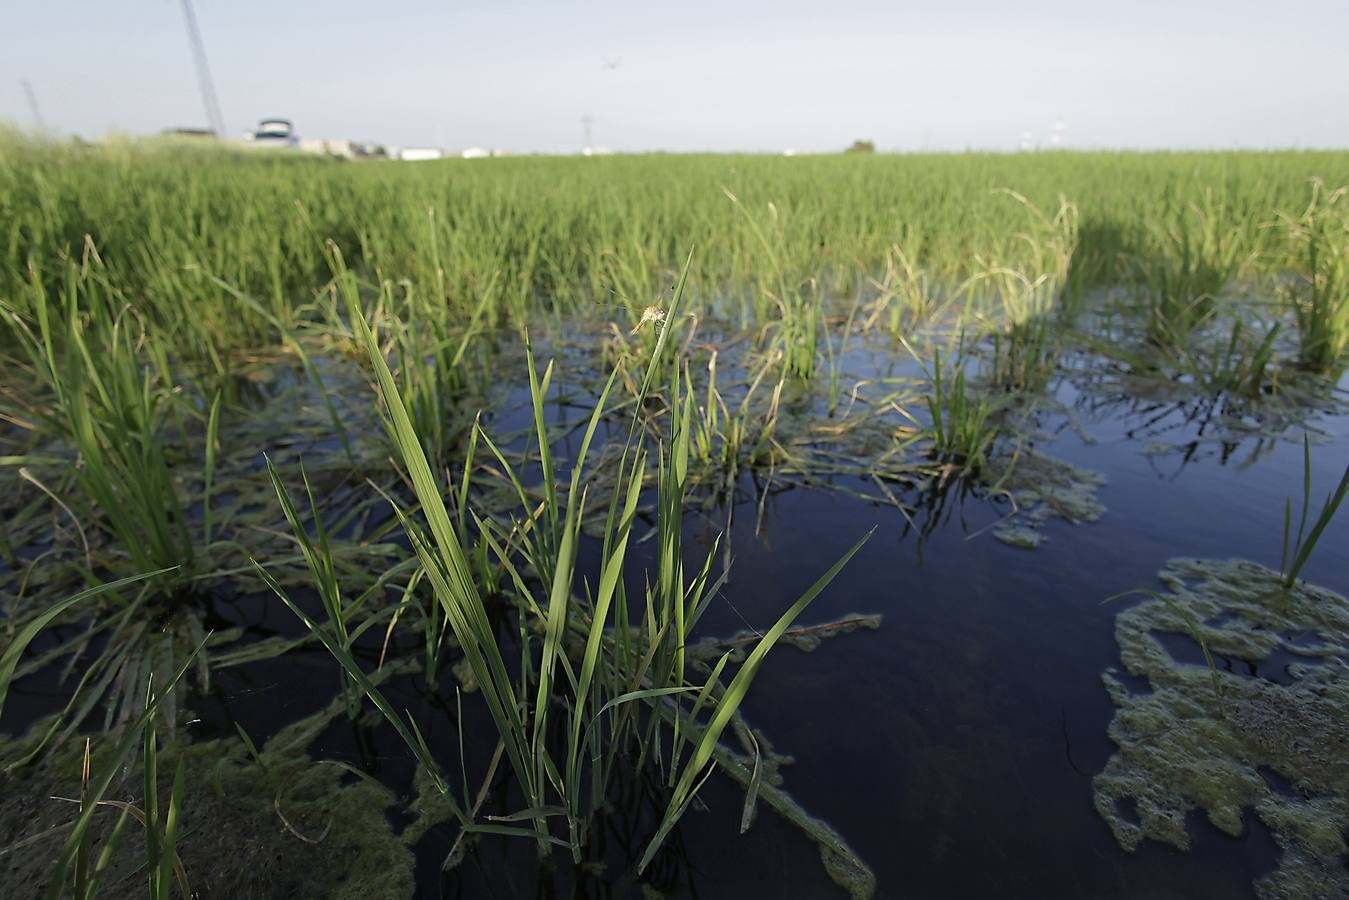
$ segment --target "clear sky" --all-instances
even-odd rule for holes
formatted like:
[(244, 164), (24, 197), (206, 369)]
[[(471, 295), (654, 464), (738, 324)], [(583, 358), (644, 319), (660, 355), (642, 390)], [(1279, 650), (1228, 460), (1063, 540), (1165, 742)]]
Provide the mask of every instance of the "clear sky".
[[(515, 151), (573, 151), (582, 144), (582, 115), (593, 116), (594, 144), (620, 150), (833, 150), (865, 137), (884, 150), (1012, 149), (1025, 140), (1047, 145), (1059, 121), (1068, 147), (1349, 147), (1349, 0), (1068, 0), (881, 2), (764, 0), (583, 2), (354, 0), (194, 0), (227, 129), (236, 136), (266, 114), (290, 117), (303, 136), (355, 138), (395, 145), (480, 146)], [(57, 133), (96, 137), (112, 129), (139, 133), (206, 123), (179, 0), (6, 0), (0, 19), (0, 118), (28, 127), (34, 122), (20, 81), (30, 80), (46, 123)]]

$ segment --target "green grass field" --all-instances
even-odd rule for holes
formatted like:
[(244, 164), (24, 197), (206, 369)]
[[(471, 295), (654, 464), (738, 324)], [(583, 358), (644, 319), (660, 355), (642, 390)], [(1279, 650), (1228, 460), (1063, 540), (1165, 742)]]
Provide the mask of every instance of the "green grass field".
[[(621, 772), (654, 770), (665, 791), (639, 863), (645, 867), (722, 755), (761, 660), (861, 545), (829, 561), (749, 653), (697, 657), (685, 647), (724, 576), (720, 549), (687, 563), (682, 529), (750, 474), (811, 482), (839, 472), (875, 481), (880, 496), (957, 480), (998, 490), (1025, 447), (1016, 423), (1047, 397), (1071, 354), (1089, 354), (1110, 372), (1231, 399), (1253, 416), (1340, 380), (1349, 339), (1349, 152), (1043, 153), (1012, 155), (665, 156), (354, 162), (148, 141), (86, 145), (48, 143), (0, 134), (0, 488), (8, 530), (0, 539), (0, 584), (7, 633), (0, 687), (74, 658), (63, 703), (3, 761), (20, 767), (100, 733), (78, 815), (61, 852), (31, 851), (59, 883), (91, 896), (111, 859), (92, 856), (98, 804), (117, 770), (139, 759), (148, 799), (140, 817), (152, 896), (191, 876), (175, 866), (177, 714), (218, 670), (320, 643), (336, 657), (332, 687), (353, 719), (371, 702), (404, 740), (466, 836), (516, 835), (581, 860), (591, 819)], [(374, 664), (402, 636), (419, 648), (402, 660), (435, 688), (454, 665), (468, 672), (491, 717), (491, 767), (464, 772), (465, 748), (429, 746), (417, 721), (382, 697)], [(243, 627), (211, 629), (209, 597), (251, 591), (277, 593), (305, 625), (299, 636), (245, 640)], [(522, 808), (486, 816), (480, 791), (501, 770), (524, 798)], [(862, 342), (909, 366), (904, 375), (858, 376), (850, 354)], [(640, 509), (653, 509), (655, 552), (645, 577), (632, 566)], [(555, 418), (561, 391), (586, 411), (580, 423)], [(577, 571), (578, 547), (594, 542), (599, 568)], [(750, 808), (760, 788), (757, 762), (747, 784)], [(503, 384), (526, 398), (508, 409)]]

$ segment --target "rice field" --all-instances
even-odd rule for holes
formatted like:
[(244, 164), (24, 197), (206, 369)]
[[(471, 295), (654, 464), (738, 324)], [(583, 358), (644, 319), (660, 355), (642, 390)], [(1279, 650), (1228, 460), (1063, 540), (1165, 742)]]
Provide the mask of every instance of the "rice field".
[(1349, 490), (1349, 152), (623, 157), (350, 162), (150, 140), (84, 145), (0, 133), (0, 441), (0, 894), (6, 897), (841, 896), (1329, 897), (1349, 894), (1349, 526), (1335, 514)]

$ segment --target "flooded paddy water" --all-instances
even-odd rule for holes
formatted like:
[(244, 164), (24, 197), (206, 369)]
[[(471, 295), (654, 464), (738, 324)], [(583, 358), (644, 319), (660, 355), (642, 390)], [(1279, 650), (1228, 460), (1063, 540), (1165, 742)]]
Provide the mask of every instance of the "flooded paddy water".
[[(713, 497), (684, 526), (694, 556), (709, 549), (729, 520), (730, 577), (700, 623), (697, 636), (751, 638), (769, 628), (785, 603), (869, 528), (877, 532), (803, 617), (802, 630), (855, 621), (857, 626), (773, 652), (743, 708), (745, 720), (785, 758), (778, 772), (790, 797), (840, 835), (874, 876), (874, 896), (1244, 896), (1283, 868), (1338, 890), (1349, 876), (1332, 852), (1313, 859), (1283, 845), (1253, 801), (1237, 802), (1225, 834), (1190, 797), (1178, 807), (1187, 849), (1118, 832), (1099, 813), (1103, 774), (1125, 767), (1110, 728), (1128, 699), (1158, 691), (1158, 672), (1128, 670), (1118, 619), (1151, 600), (1106, 598), (1136, 588), (1161, 589), (1158, 574), (1176, 557), (1251, 560), (1277, 570), (1284, 499), (1299, 490), (1304, 427), (1314, 434), (1312, 480), (1318, 491), (1335, 480), (1349, 452), (1343, 386), (1321, 385), (1315, 406), (1268, 402), (1275, 426), (1260, 425), (1261, 407), (1168, 385), (1134, 393), (1128, 383), (1102, 385), (1100, 362), (1078, 355), (1018, 417), (1021, 475), (1002, 487), (918, 478), (884, 496), (864, 470), (741, 473), (729, 495)], [(309, 790), (329, 792), (300, 825), (265, 814), (244, 825), (276, 843), (276, 869), (255, 872), (251, 895), (266, 896), (287, 877), (313, 879), (306, 865), (351, 865), (346, 877), (363, 893), (370, 864), (409, 870), (419, 896), (625, 896), (639, 884), (631, 872), (634, 835), (653, 821), (642, 785), (626, 785), (630, 809), (612, 809), (611, 834), (579, 868), (560, 861), (541, 870), (529, 841), (485, 838), (449, 873), (440, 868), (459, 830), (449, 822), (417, 825), (416, 759), (389, 726), (366, 718), (354, 726), (334, 709), (290, 760), (337, 761), (375, 779), (387, 794), (334, 767)], [(678, 827), (665, 859), (640, 883), (667, 896), (847, 896), (830, 878), (810, 835), (767, 808), (745, 835), (737, 834), (745, 789), (719, 774)], [(223, 667), (188, 705), (187, 735), (244, 768), (250, 760), (238, 733), (259, 747), (332, 702), (339, 668), (312, 642), (275, 657)], [(211, 604), (211, 627), (246, 630), (240, 641), (304, 639), (304, 628), (273, 596), (224, 591)], [(443, 747), (459, 740), (450, 718), (457, 676), (447, 671), (437, 694), (411, 674), (390, 676), (385, 693)], [(840, 364), (857, 410), (873, 384), (913, 375), (892, 341), (870, 337), (844, 349)], [(547, 410), (555, 429), (584, 420), (597, 383), (591, 351), (559, 346), (560, 379)], [(1307, 677), (1296, 645), (1251, 656), (1214, 650), (1218, 667), (1233, 678), (1287, 686)], [(1336, 828), (1345, 828), (1343, 783), (1309, 786), (1275, 757), (1263, 764), (1237, 753), (1291, 809), (1340, 798)], [(1328, 591), (1349, 592), (1349, 519), (1330, 526), (1303, 577)], [(20, 726), (56, 708), (66, 689), (38, 673), (13, 685), (6, 718)], [(297, 441), (298, 422), (272, 420), (275, 440), (258, 439), (274, 459), (288, 453), (316, 468), (343, 455), (338, 441)], [(1187, 702), (1204, 704), (1207, 672), (1199, 645), (1175, 622), (1153, 636), (1200, 687)], [(382, 810), (362, 829), (391, 829), (384, 842), (342, 833), (337, 798), (358, 789)], [(529, 426), (528, 388), (498, 384), (491, 430), (508, 434)], [(1307, 640), (1340, 642), (1315, 662), (1341, 671), (1349, 657), (1344, 612), (1338, 621), (1307, 620)], [(822, 399), (797, 404), (799, 439), (820, 448), (839, 438), (807, 435), (831, 422)], [(255, 400), (260, 411), (308, 383), (284, 367)], [(235, 896), (219, 879), (245, 877), (222, 860), (204, 862), (211, 896)], [(311, 394), (303, 406), (316, 431), (325, 428), (323, 405)], [(1164, 774), (1143, 771), (1145, 797), (1168, 788)], [(998, 536), (1010, 524), (1036, 535), (1031, 547)], [(1061, 478), (1079, 505), (1067, 510), (1051, 489)], [(7, 824), (16, 838), (26, 830), (19, 808), (8, 805)], [(581, 568), (598, 565), (594, 540), (580, 550)], [(654, 551), (648, 541), (633, 548), (640, 573)], [(231, 858), (234, 840), (217, 834), (215, 853)], [(393, 656), (411, 654), (416, 642), (395, 639)], [(592, 321), (563, 329), (571, 335), (598, 330)], [(493, 799), (506, 812), (513, 802), (504, 788)], [(367, 662), (387, 647), (368, 641)], [(344, 392), (366, 389), (355, 376)], [(1137, 812), (1118, 814), (1137, 828)]]
[(88, 257), (68, 272), (68, 305), (10, 305), (0, 435), (4, 649), (0, 651), (0, 896), (39, 897), (68, 880), (87, 896), (157, 896), (243, 897), (1339, 897), (1349, 892), (1349, 516), (1319, 515), (1349, 465), (1349, 386), (1341, 352), (1327, 363), (1281, 279), (1217, 278), (1215, 291), (1148, 282), (1077, 285), (1072, 260), (1088, 239), (1065, 203), (1057, 216), (1032, 216), (1032, 252), (1016, 271), (990, 263), (956, 288), (909, 266), (901, 250), (863, 281), (771, 279), (751, 294), (684, 291), (689, 266), (640, 278), (650, 301), (558, 303), (522, 323), (443, 317), (366, 258), (350, 271), (330, 245), (331, 274), (289, 322), (221, 277), (211, 284), (264, 322), (269, 344), (194, 357), (181, 322), (165, 341)]

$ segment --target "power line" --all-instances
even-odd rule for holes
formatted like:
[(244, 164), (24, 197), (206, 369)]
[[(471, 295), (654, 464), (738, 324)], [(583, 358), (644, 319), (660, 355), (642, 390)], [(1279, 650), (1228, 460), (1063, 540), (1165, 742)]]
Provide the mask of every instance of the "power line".
[(203, 43), (201, 38), (191, 0), (181, 0), (202, 97), (209, 125), (218, 137), (225, 138), (225, 126), (213, 84)]
[(41, 114), (40, 110), (34, 90), (30, 81), (25, 79), (20, 82), (27, 99), (31, 113), (39, 131), (46, 131), (46, 126)]

